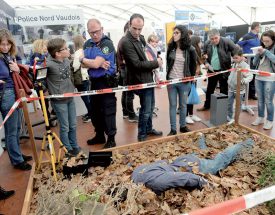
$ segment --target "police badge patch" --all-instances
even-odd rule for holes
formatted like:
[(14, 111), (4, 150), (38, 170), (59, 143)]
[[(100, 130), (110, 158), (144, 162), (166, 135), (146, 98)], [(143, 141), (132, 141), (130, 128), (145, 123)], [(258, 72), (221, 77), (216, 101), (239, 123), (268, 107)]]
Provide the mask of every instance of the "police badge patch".
[(109, 52), (109, 47), (106, 46), (102, 48), (103, 55), (104, 54), (108, 54)]

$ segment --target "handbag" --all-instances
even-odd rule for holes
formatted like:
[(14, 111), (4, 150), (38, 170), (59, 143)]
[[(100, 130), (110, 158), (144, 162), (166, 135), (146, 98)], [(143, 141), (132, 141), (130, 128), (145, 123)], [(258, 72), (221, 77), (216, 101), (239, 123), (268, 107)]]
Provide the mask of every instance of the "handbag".
[(74, 86), (79, 85), (83, 84), (82, 83), (82, 77), (81, 70), (81, 66), (75, 71), (73, 71), (73, 82)]
[(194, 83), (192, 83), (191, 89), (190, 93), (188, 97), (187, 104), (194, 104), (192, 105), (196, 104), (200, 104), (201, 102), (199, 95), (198, 95), (196, 87)]

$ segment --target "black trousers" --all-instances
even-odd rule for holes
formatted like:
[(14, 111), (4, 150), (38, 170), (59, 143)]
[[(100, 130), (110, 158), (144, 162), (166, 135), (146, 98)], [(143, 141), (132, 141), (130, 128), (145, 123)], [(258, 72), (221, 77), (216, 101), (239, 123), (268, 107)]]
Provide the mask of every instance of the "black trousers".
[[(91, 117), (92, 123), (95, 129), (96, 135), (104, 135), (104, 133), (109, 136), (113, 136), (115, 135), (117, 130), (116, 125), (116, 102), (117, 100), (115, 96), (115, 93), (108, 93), (106, 94), (92, 95), (90, 99), (91, 111)], [(91, 83), (91, 90), (96, 90), (100, 89), (109, 88), (106, 83), (104, 79), (105, 78), (92, 78), (90, 79)]]
[[(228, 82), (227, 84), (228, 79), (228, 75), (227, 73), (225, 74), (221, 74), (208, 78), (208, 82), (206, 94), (206, 100), (204, 104), (204, 107), (209, 109), (210, 108), (211, 98), (211, 94), (213, 94), (216, 88), (218, 82), (219, 80), (220, 92), (221, 93), (228, 95)], [(216, 70), (215, 72), (217, 72)]]
[[(249, 91), (248, 95), (249, 93), (248, 97), (250, 98), (255, 97), (256, 90), (255, 87), (255, 76), (257, 75), (253, 74), (253, 79), (252, 79), (250, 83), (249, 81)], [(254, 57), (253, 56), (250, 60), (250, 67), (251, 69), (255, 69), (257, 68), (253, 65), (253, 61)]]
[[(125, 116), (129, 116), (129, 118), (134, 118), (136, 116), (133, 105), (134, 95), (134, 91), (123, 91), (122, 94), (121, 100), (123, 115)], [(123, 78), (123, 86), (127, 86), (126, 82), (126, 78), (127, 77)]]

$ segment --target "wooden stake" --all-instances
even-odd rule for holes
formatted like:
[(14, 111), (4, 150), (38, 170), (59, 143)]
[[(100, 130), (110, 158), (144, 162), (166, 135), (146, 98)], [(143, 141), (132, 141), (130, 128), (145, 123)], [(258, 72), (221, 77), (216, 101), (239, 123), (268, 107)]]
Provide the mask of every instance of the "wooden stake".
[[(24, 118), (27, 125), (29, 138), (30, 138), (31, 145), (33, 157), (34, 157), (34, 161), (37, 166), (38, 162), (38, 155), (33, 131), (32, 126), (30, 119), (26, 101), (24, 101), (22, 102), (23, 108)], [(20, 97), (24, 97), (26, 96), (24, 90), (20, 89), (19, 91), (20, 95)]]
[(241, 106), (240, 94), (241, 78), (241, 72), (238, 68), (237, 71), (237, 82), (236, 97), (235, 95), (236, 100), (235, 113), (235, 122), (238, 126), (239, 123), (239, 119)]

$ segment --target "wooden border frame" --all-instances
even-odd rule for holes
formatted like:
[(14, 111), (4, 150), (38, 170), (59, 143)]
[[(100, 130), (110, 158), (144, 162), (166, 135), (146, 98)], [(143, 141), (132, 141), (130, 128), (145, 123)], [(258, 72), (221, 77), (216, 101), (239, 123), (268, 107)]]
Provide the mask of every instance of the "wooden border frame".
[[(177, 135), (164, 137), (150, 140), (142, 142), (132, 143), (126, 145), (115, 147), (110, 149), (98, 150), (99, 151), (114, 151), (128, 149), (133, 149), (137, 148), (154, 143), (161, 143), (170, 141), (175, 140), (182, 140), (191, 135), (198, 132), (207, 132), (224, 126), (228, 126), (225, 124), (223, 125), (209, 128), (201, 129), (194, 131), (186, 133), (182, 133)], [(33, 190), (33, 184), (34, 180), (33, 178), (35, 171), (35, 162), (32, 167), (32, 168), (27, 188), (25, 196), (22, 210), (21, 215), (27, 215), (29, 214), (30, 206), (32, 198)], [(241, 124), (235, 124), (235, 126), (238, 126), (247, 130), (253, 133), (255, 133), (263, 136), (274, 141), (275, 141), (275, 138), (272, 138), (267, 135)]]
[(27, 215), (29, 214), (30, 206), (32, 198), (33, 192), (33, 185), (34, 179), (33, 177), (35, 173), (36, 166), (35, 161), (32, 165), (32, 169), (30, 175), (25, 196), (23, 204), (23, 209), (22, 207), (21, 215)]

